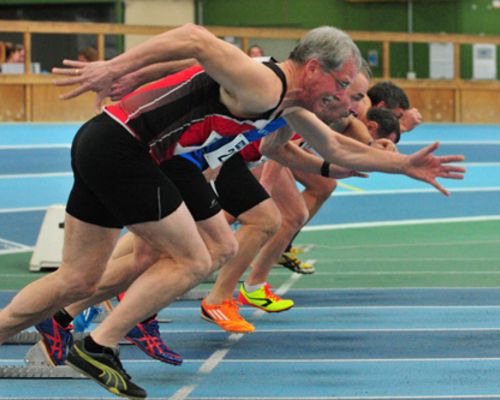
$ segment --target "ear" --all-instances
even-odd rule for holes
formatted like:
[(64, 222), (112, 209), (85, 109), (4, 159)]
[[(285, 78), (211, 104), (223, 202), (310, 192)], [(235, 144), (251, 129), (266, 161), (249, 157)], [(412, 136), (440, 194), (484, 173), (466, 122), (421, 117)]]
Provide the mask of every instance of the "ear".
[(387, 139), (391, 140), (393, 143), (397, 143), (398, 139), (398, 135), (394, 132), (390, 133), (387, 137)]
[(373, 107), (380, 108), (386, 108), (385, 102), (383, 100), (377, 103), (378, 104), (373, 105)]
[(370, 134), (374, 139), (378, 139), (378, 131), (379, 125), (377, 122), (370, 120), (369, 119), (366, 123), (367, 128)]
[(311, 77), (315, 76), (318, 73), (322, 71), (320, 63), (316, 58), (311, 58), (313, 59), (308, 60), (305, 65), (306, 76)]

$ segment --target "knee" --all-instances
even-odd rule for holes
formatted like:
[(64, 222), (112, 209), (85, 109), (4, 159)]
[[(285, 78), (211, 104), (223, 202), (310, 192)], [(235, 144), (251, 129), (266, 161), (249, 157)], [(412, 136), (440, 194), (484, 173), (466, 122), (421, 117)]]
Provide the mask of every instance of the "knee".
[(79, 273), (68, 274), (63, 271), (60, 275), (60, 279), (61, 285), (68, 301), (72, 302), (92, 296), (96, 291), (102, 274), (93, 272), (96, 272), (92, 270)]
[(276, 211), (274, 212), (269, 220), (267, 228), (268, 233), (269, 237), (271, 237), (275, 235), (281, 226), (282, 222), (282, 216), (278, 208), (276, 206)]
[(320, 200), (325, 201), (331, 196), (333, 191), (336, 189), (337, 185), (337, 181), (333, 179), (328, 179), (330, 180), (325, 180), (322, 185), (318, 185), (313, 188), (308, 188), (314, 196), (315, 197)]
[(288, 227), (291, 230), (296, 231), (302, 228), (308, 220), (309, 216), (309, 212), (305, 204), (300, 206), (295, 207), (292, 209), (288, 209), (286, 213), (284, 211), (283, 220), (283, 225)]
[(196, 282), (201, 282), (213, 272), (213, 267), (212, 267), (214, 263), (208, 251), (204, 250), (205, 251), (200, 251), (197, 255), (188, 260), (186, 264), (189, 268), (190, 274)]
[(212, 271), (216, 270), (226, 263), (231, 259), (236, 256), (239, 249), (238, 241), (237, 241), (235, 236), (231, 234), (227, 239), (220, 243), (215, 244), (213, 249), (209, 249), (212, 256)]
[(272, 210), (265, 215), (264, 218), (259, 219), (255, 225), (257, 229), (261, 232), (261, 234), (265, 239), (265, 240), (269, 239), (275, 235), (279, 229), (282, 223), (282, 216), (278, 208), (273, 204)]
[(134, 265), (131, 271), (128, 271), (128, 274), (133, 276), (133, 278), (138, 276), (157, 261), (159, 260), (160, 256), (158, 253), (151, 251), (151, 248), (145, 249), (140, 249), (136, 248), (134, 251)]

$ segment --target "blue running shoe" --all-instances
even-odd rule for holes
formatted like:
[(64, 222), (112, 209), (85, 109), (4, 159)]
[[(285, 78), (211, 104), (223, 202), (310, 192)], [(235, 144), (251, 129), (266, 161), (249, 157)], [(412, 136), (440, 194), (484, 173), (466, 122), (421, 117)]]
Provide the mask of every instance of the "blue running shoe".
[(103, 310), (99, 307), (95, 306), (91, 306), (85, 310), (81, 313), (73, 320), (74, 328), (74, 332), (85, 332), (88, 328), (92, 322)]
[(71, 333), (72, 325), (70, 325), (66, 328), (63, 327), (56, 322), (54, 318), (50, 318), (34, 326), (41, 335), (43, 345), (42, 348), (48, 360), (53, 366), (64, 365), (68, 352), (68, 348), (73, 344), (73, 337)]
[(149, 356), (162, 362), (174, 365), (180, 365), (183, 361), (182, 357), (165, 344), (162, 339), (159, 330), (159, 325), (157, 319), (152, 319), (145, 323), (140, 323), (129, 332), (125, 338), (136, 346)]

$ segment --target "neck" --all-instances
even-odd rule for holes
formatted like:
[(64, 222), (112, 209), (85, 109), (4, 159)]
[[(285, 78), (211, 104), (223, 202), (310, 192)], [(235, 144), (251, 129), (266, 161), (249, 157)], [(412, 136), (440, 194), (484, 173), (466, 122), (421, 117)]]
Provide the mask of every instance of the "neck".
[(287, 81), (287, 91), (286, 96), (287, 102), (287, 107), (302, 106), (303, 98), (302, 98), (304, 90), (302, 82), (303, 82), (302, 75), (303, 70), (301, 66), (289, 59), (283, 62), (278, 64), (284, 73)]

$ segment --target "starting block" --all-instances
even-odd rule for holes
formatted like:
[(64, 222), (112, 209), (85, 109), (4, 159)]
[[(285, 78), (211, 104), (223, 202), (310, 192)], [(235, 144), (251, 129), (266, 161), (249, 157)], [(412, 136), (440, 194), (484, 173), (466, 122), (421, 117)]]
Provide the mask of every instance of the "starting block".
[(56, 269), (60, 266), (62, 259), (62, 254), (64, 235), (64, 229), (65, 205), (53, 205), (48, 208), (44, 218), (30, 263), (29, 270), (37, 272), (43, 269)]
[(25, 365), (17, 366), (10, 366), (0, 367), (0, 379), (13, 379), (17, 378), (22, 379), (45, 379), (49, 378), (60, 379), (87, 379), (86, 377), (68, 366), (53, 366), (48, 363), (40, 342), (37, 342), (27, 353), (25, 359)]

